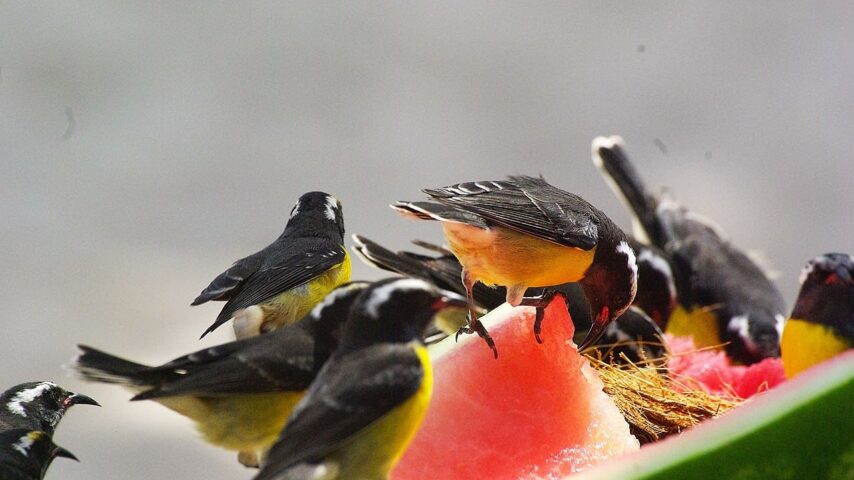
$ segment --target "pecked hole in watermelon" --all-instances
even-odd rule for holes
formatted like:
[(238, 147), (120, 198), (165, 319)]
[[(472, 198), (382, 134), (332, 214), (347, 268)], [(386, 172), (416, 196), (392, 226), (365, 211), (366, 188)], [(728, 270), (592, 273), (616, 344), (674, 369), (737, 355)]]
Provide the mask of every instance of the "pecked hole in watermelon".
[(431, 348), (435, 378), (433, 397), (424, 421), (412, 444), (392, 474), (392, 480), (509, 479), (561, 478), (611, 456), (638, 449), (638, 442), (629, 432), (628, 425), (610, 398), (604, 393), (596, 373), (578, 353), (572, 342), (573, 327), (562, 299), (558, 298), (547, 307), (543, 327), (543, 344), (536, 343), (532, 330), (535, 309), (528, 307), (511, 307), (505, 304), (481, 318), (497, 343), (500, 355), (497, 361), (479, 338), (470, 335), (455, 343), (451, 337)]

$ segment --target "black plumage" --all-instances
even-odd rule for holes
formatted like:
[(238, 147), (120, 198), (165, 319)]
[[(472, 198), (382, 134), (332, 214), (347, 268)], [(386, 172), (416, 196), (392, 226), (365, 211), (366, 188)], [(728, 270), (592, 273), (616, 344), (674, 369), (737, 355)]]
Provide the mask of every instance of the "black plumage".
[(40, 381), (42, 382), (26, 382), (12, 387), (0, 394), (0, 431), (15, 429), (24, 429), (32, 431), (43, 431), (52, 436), (55, 429), (69, 408), (75, 405), (82, 404), (99, 406), (95, 400), (85, 395), (68, 391), (52, 382)]
[(784, 319), (784, 301), (779, 291), (757, 264), (725, 237), (717, 226), (665, 196), (654, 195), (646, 187), (626, 153), (620, 137), (600, 138), (593, 142), (594, 161), (633, 213), (641, 234), (666, 254), (673, 271), (679, 304), (689, 312), (698, 308), (710, 311), (717, 318), (719, 335), (728, 355), (738, 362), (753, 363), (768, 357), (779, 357), (780, 333)]
[(42, 431), (35, 431), (24, 429), (12, 429), (0, 432), (0, 480), (39, 480), (43, 479), (53, 460), (58, 457), (68, 458), (76, 461), (77, 459), (72, 453), (54, 443), (50, 434)]
[(227, 301), (222, 310), (212, 325), (203, 333), (203, 337), (233, 317), (239, 310), (269, 301), (284, 292), (303, 285), (342, 263), (346, 257), (343, 238), (344, 232), (343, 214), (340, 202), (330, 195), (323, 192), (310, 192), (301, 196), (294, 208), (284, 231), (272, 244), (251, 255), (236, 261), (230, 268), (215, 278), (191, 304), (195, 306), (210, 301)]

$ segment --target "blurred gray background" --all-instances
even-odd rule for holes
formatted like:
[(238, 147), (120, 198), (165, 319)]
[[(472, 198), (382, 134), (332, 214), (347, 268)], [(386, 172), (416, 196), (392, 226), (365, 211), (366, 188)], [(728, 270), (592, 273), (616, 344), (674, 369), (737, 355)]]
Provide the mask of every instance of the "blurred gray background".
[[(808, 257), (831, 250), (851, 250), (854, 233), (852, 179), (854, 111), (854, 3), (802, 3), (551, 2), (434, 1), (348, 4), (307, 2), (270, 4), (117, 2), (0, 3), (0, 259), (0, 316), (2, 320), (0, 385), (49, 378), (100, 399), (104, 408), (75, 407), (59, 430), (56, 440), (76, 453), (83, 462), (57, 461), (48, 479), (236, 479), (252, 477), (229, 452), (201, 444), (189, 422), (154, 403), (128, 403), (129, 394), (118, 388), (80, 383), (62, 370), (80, 341), (147, 362), (159, 362), (231, 338), (227, 327), (201, 342), (196, 340), (218, 312), (219, 304), (190, 308), (189, 301), (232, 261), (265, 246), (280, 233), (292, 204), (302, 192), (321, 188), (344, 202), (347, 229), (402, 249), (412, 237), (441, 241), (437, 225), (404, 221), (386, 207), (391, 200), (420, 198), (419, 188), (469, 180), (496, 179), (511, 173), (544, 174), (552, 183), (584, 196), (627, 227), (628, 217), (589, 161), (593, 136), (620, 133), (650, 185), (667, 186), (678, 199), (719, 222), (740, 247), (762, 251), (779, 275), (778, 283), (790, 303), (796, 292), (798, 272)], [(378, 278), (381, 274), (355, 262), (354, 278)]]

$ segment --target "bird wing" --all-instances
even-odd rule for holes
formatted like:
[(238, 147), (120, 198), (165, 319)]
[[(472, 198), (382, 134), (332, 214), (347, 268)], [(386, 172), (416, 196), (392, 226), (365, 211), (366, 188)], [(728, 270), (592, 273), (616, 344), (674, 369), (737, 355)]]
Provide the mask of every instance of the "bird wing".
[(526, 176), (514, 176), (505, 181), (468, 182), (436, 189), (427, 189), (423, 191), (437, 201), (480, 216), (489, 221), (520, 232), (563, 245), (589, 250), (595, 246), (598, 240), (598, 212), (587, 202), (580, 197), (550, 185), (544, 179)]
[(260, 268), (266, 249), (254, 254), (243, 258), (233, 263), (231, 267), (214, 279), (199, 295), (192, 303), (193, 306), (214, 300), (228, 300), (232, 295), (243, 283), (248, 278)]
[(382, 344), (369, 347), (330, 361), (321, 372), (304, 399), (297, 407), (280, 435), (280, 439), (269, 452), (265, 466), (254, 480), (272, 480), (286, 470), (299, 464), (319, 462), (342, 444), (407, 400), (420, 388), (425, 373), (420, 360), (411, 345)]
[(230, 319), (238, 310), (264, 302), (286, 291), (304, 284), (343, 262), (346, 254), (343, 247), (327, 240), (315, 238), (290, 239), (286, 249), (281, 249), (272, 257), (266, 260), (262, 266), (242, 282), (239, 289), (233, 293), (213, 324), (207, 329), (205, 335)]
[(316, 350), (323, 345), (318, 345), (310, 332), (295, 325), (260, 336), (249, 338), (210, 348), (181, 357), (155, 368), (158, 370), (176, 372), (178, 376), (136, 396), (133, 400), (140, 400), (184, 395), (213, 396), (237, 394), (297, 391), (306, 389), (325, 360), (331, 352), (327, 352), (318, 359)]

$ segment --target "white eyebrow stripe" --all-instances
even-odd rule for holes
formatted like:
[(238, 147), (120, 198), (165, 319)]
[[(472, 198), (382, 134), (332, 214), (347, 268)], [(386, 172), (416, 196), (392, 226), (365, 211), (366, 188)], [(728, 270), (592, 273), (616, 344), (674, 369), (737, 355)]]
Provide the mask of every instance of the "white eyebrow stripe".
[(334, 197), (330, 195), (327, 195), (326, 200), (325, 210), (325, 214), (326, 218), (332, 221), (336, 220), (336, 215), (338, 200)]
[(42, 382), (31, 388), (20, 391), (7, 403), (7, 409), (16, 414), (23, 417), (27, 417), (27, 414), (24, 405), (33, 401), (44, 393), (48, 389), (56, 387), (56, 384), (49, 382)]

